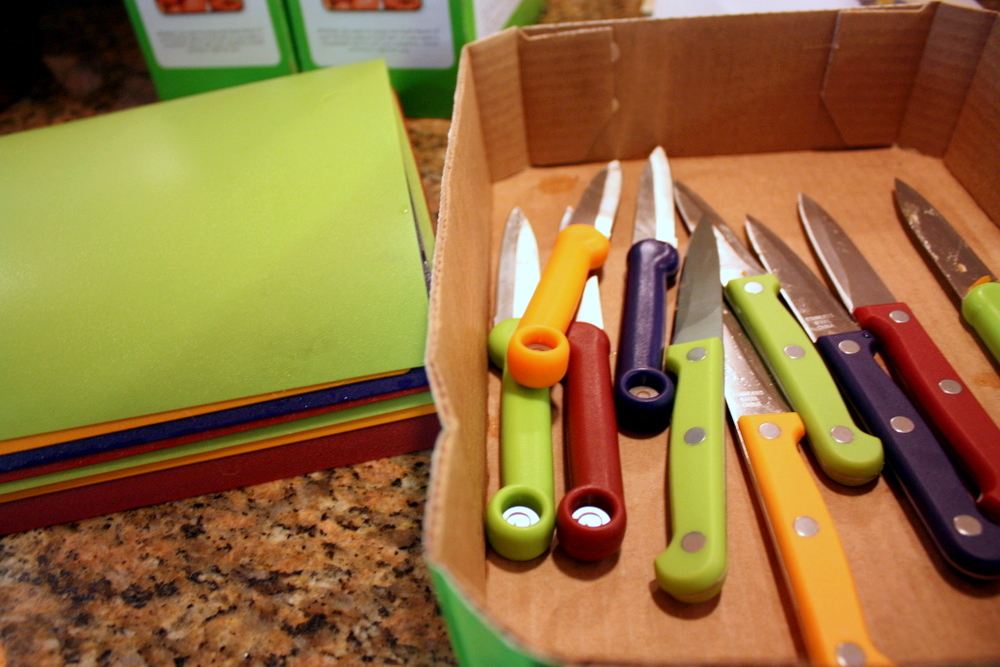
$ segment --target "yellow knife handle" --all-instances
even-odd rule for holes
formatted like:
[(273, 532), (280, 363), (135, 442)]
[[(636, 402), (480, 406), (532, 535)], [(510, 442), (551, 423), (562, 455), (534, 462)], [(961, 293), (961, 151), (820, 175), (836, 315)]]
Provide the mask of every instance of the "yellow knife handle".
[(565, 334), (574, 317), (589, 273), (603, 265), (609, 250), (609, 240), (593, 226), (584, 224), (571, 224), (564, 228), (558, 235), (550, 258), (543, 271), (538, 285), (509, 344), (507, 354), (507, 368), (518, 383), (531, 388), (551, 387), (563, 378), (568, 367), (569, 347)]
[(797, 447), (806, 430), (797, 413), (746, 415), (737, 421), (757, 489), (765, 508), (769, 523), (793, 596), (809, 659), (815, 665), (886, 665), (892, 663), (876, 650), (869, 637), (850, 567), (831, 517), (817, 486)]

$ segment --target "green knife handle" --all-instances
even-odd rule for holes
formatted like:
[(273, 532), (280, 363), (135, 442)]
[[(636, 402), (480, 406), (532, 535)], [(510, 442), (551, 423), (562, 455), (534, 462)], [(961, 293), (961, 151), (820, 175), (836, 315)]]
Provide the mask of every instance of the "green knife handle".
[(974, 287), (969, 291), (963, 300), (961, 310), (964, 319), (976, 332), (988, 349), (995, 360), (1000, 362), (1000, 283), (994, 282), (987, 282)]
[(654, 566), (659, 586), (673, 597), (683, 602), (693, 603), (707, 600), (718, 594), (724, 581), (727, 569), (725, 467), (725, 421), (723, 403), (723, 350), (721, 338), (710, 338), (688, 343), (670, 345), (666, 355), (666, 367), (678, 378), (669, 441), (669, 495), (672, 537), (667, 549), (655, 558)]
[[(555, 525), (554, 469), (552, 447), (550, 390), (546, 388), (536, 389), (524, 387), (515, 381), (504, 364), (509, 341), (520, 320), (513, 318), (499, 323), (490, 332), (488, 345), (491, 362), (503, 369), (501, 394), (500, 437), (501, 487), (488, 503), (486, 511), (486, 535), (494, 550), (504, 558), (521, 561), (539, 557), (549, 548)], [(509, 509), (521, 518), (520, 526), (508, 521), (504, 515)], [(531, 512), (539, 518), (537, 522), (526, 526)]]
[(725, 287), (727, 298), (766, 362), (792, 406), (805, 423), (809, 443), (822, 469), (831, 479), (846, 485), (862, 485), (879, 475), (884, 460), (881, 441), (861, 430), (855, 423), (829, 371), (808, 336), (779, 299), (780, 283), (771, 273), (732, 280)]

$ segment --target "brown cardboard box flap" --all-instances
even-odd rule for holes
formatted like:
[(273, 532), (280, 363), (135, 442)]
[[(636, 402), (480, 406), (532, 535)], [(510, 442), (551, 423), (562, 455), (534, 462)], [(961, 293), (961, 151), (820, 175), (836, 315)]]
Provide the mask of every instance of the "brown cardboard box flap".
[(945, 163), (975, 198), (978, 204), (989, 214), (996, 224), (1000, 224), (1000, 160), (997, 155), (997, 148), (1000, 144), (1000, 41), (1000, 22), (994, 21), (988, 38), (981, 55), (951, 141), (945, 155)]
[(899, 145), (912, 147), (928, 155), (943, 156), (948, 146), (960, 114), (965, 104), (966, 96), (981, 58), (985, 43), (994, 23), (995, 15), (989, 12), (970, 11), (946, 4), (938, 7), (931, 27), (898, 138)]
[(822, 97), (846, 145), (854, 147), (889, 145), (896, 142), (935, 11), (933, 6), (925, 6), (922, 11), (902, 10), (863, 10), (839, 12), (823, 89)]
[[(1000, 41), (991, 13), (933, 6), (840, 21), (836, 12), (605, 22), (592, 25), (540, 26), (505, 33), (468, 47), (462, 66), (442, 190), (428, 349), (428, 370), (444, 429), (435, 452), (425, 531), (427, 558), (450, 577), (496, 629), (531, 653), (569, 663), (628, 664), (792, 664), (805, 659), (792, 602), (746, 467), (731, 438), (727, 450), (729, 574), (720, 597), (698, 606), (678, 603), (657, 589), (651, 561), (667, 544), (666, 433), (644, 439), (619, 435), (629, 525), (620, 554), (595, 565), (574, 562), (555, 544), (547, 555), (526, 563), (505, 562), (487, 547), (482, 523), (485, 502), (499, 486), (499, 374), (487, 364), (486, 346), (499, 241), (505, 217), (517, 204), (534, 226), (543, 263), (551, 250), (563, 208), (576, 203), (591, 176), (610, 158), (623, 159), (623, 194), (608, 259), (600, 274), (605, 330), (617, 350), (625, 270), (639, 177), (648, 151), (660, 143), (670, 155), (673, 175), (699, 192), (737, 232), (748, 212), (775, 229), (818, 272), (796, 214), (795, 197), (806, 191), (841, 222), (898, 300), (907, 302), (989, 413), (1000, 414), (1000, 382), (995, 367), (962, 324), (957, 312), (908, 239), (892, 203), (893, 178), (902, 178), (929, 197), (990, 266), (1000, 267), (999, 179)], [(941, 559), (897, 485), (884, 477), (866, 487), (846, 489), (814, 475), (840, 534), (873, 641), (884, 654), (902, 664), (984, 663), (1000, 659), (1000, 582), (976, 582), (956, 574)], [(887, 146), (852, 151), (837, 127), (858, 127), (833, 118), (823, 99), (836, 31), (842, 43), (865, 44), (861, 36), (875, 29), (880, 55), (893, 43), (911, 44), (891, 71), (908, 72), (909, 82), (888, 92), (884, 105), (864, 95), (854, 113), (876, 112)], [(561, 386), (552, 392), (557, 498), (563, 491)], [(964, 53), (955, 69), (965, 84), (936, 86), (929, 75), (952, 47)], [(603, 101), (580, 115), (566, 112), (592, 80), (602, 101), (611, 92), (617, 104), (606, 118)], [(950, 111), (920, 119), (898, 101), (911, 89), (928, 105), (939, 95)], [(903, 129), (918, 141), (947, 145), (943, 158), (892, 144)], [(566, 60), (559, 43), (588, 66), (562, 83), (552, 75)], [(570, 149), (546, 140), (542, 125), (569, 138)], [(928, 48), (915, 48), (907, 31), (927, 41)], [(846, 82), (852, 73), (838, 70), (831, 78)]]

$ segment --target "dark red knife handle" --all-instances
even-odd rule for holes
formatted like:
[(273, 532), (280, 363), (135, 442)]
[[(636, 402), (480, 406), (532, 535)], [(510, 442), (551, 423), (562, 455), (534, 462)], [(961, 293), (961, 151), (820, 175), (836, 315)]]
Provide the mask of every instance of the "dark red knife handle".
[(890, 362), (904, 384), (961, 461), (980, 493), (977, 503), (980, 509), (995, 521), (1000, 519), (1000, 430), (904, 302), (856, 308), (854, 313), (860, 325), (875, 334)]
[[(557, 508), (556, 525), (560, 546), (571, 556), (582, 561), (596, 561), (609, 557), (618, 551), (625, 534), (626, 516), (617, 427), (610, 369), (610, 343), (604, 331), (588, 323), (574, 322), (569, 328), (568, 335), (570, 354), (564, 394), (566, 451), (568, 477), (567, 492)], [(608, 515), (610, 522), (600, 526), (587, 526), (572, 517), (573, 513), (584, 507), (597, 507)]]

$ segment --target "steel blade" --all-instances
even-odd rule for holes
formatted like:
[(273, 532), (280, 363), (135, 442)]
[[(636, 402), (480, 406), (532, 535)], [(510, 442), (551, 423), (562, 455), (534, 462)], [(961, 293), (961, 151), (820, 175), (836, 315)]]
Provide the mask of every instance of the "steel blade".
[(894, 303), (896, 299), (850, 238), (830, 215), (812, 199), (801, 193), (798, 201), (800, 217), (808, 237), (828, 277), (850, 313), (860, 306)]
[(678, 344), (722, 336), (722, 307), (723, 295), (718, 281), (719, 269), (719, 255), (712, 224), (706, 218), (696, 226), (689, 244), (679, 283), (672, 343)]
[(729, 309), (723, 306), (722, 314), (724, 327), (723, 336), (725, 367), (724, 395), (734, 422), (744, 415), (769, 414), (783, 413), (791, 411), (749, 338), (736, 318)]
[(897, 178), (895, 184), (895, 198), (903, 218), (917, 241), (919, 246), (952, 290), (954, 298), (960, 302), (972, 287), (986, 280), (993, 281), (997, 280), (975, 253), (933, 205), (914, 189)]
[(515, 207), (509, 214), (502, 237), (497, 277), (496, 302), (494, 325), (512, 317), (519, 317), (523, 314), (540, 279), (540, 268), (537, 243), (530, 224), (519, 207)]
[(596, 275), (591, 275), (586, 282), (583, 291), (575, 320), (581, 322), (585, 322), (603, 330), (603, 317), (600, 298), (598, 278)]
[(751, 216), (747, 216), (746, 227), (749, 240), (768, 271), (778, 278), (784, 299), (814, 343), (819, 336), (860, 330), (858, 325), (829, 290), (801, 259), (775, 233)]
[(674, 190), (678, 208), (687, 229), (691, 232), (696, 224), (704, 217), (711, 221), (717, 239), (720, 268), (720, 278), (723, 285), (734, 279), (764, 274), (766, 270), (758, 261), (719, 215), (695, 192), (679, 181), (675, 181)]
[(577, 206), (570, 224), (587, 224), (592, 225), (608, 238), (610, 238), (620, 198), (622, 178), (620, 163), (617, 159), (607, 165), (590, 181)]
[(668, 159), (662, 147), (657, 147), (649, 156), (641, 178), (637, 200), (632, 244), (648, 238), (653, 238), (677, 248), (677, 239), (672, 192), (672, 181)]

